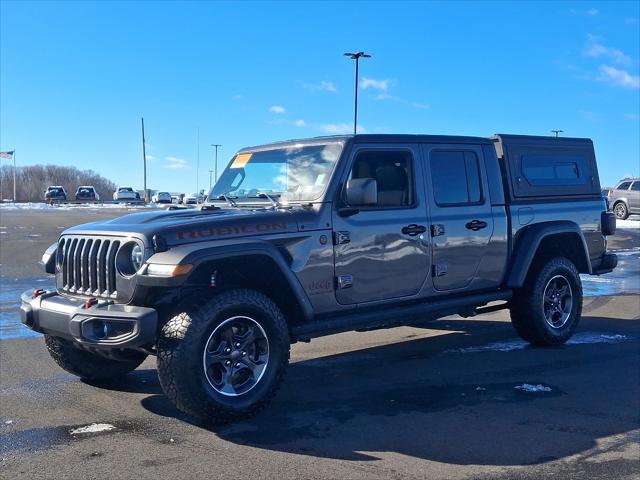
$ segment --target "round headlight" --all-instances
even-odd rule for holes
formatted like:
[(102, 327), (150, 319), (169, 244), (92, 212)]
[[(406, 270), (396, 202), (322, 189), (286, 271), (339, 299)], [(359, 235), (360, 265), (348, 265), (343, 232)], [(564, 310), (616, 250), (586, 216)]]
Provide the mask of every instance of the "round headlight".
[(143, 251), (141, 247), (137, 244), (135, 244), (131, 250), (131, 261), (135, 271), (138, 271), (142, 265), (143, 261)]

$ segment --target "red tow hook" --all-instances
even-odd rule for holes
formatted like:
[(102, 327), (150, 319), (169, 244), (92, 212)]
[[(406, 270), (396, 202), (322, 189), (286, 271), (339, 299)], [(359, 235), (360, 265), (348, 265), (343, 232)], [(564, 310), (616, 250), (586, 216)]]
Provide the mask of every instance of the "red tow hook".
[(98, 299), (94, 297), (92, 297), (90, 298), (84, 302), (84, 308), (87, 309), (98, 303)]
[(34, 299), (38, 297), (46, 292), (44, 289), (38, 288), (33, 291), (32, 296), (31, 298)]

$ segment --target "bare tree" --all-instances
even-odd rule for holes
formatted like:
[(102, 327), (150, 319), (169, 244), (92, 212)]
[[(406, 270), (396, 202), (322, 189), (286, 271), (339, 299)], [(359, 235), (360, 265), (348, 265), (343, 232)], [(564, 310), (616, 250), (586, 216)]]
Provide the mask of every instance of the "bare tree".
[[(43, 201), (46, 188), (51, 185), (60, 185), (64, 187), (71, 199), (79, 185), (93, 185), (102, 199), (110, 199), (116, 187), (115, 183), (91, 170), (80, 170), (75, 167), (52, 165), (35, 165), (18, 167), (16, 173), (16, 201)], [(2, 188), (2, 196), (6, 198), (12, 194), (13, 182), (13, 167), (5, 164), (0, 170), (0, 184)]]

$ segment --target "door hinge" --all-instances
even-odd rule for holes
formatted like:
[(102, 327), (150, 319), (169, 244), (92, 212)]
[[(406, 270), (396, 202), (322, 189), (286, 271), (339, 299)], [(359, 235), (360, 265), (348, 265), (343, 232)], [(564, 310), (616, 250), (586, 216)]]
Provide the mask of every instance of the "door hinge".
[(442, 224), (432, 224), (431, 227), (431, 236), (433, 237), (440, 236), (445, 234), (445, 226)]
[(432, 276), (434, 277), (438, 277), (443, 276), (447, 274), (447, 264), (443, 262), (438, 262), (432, 266)]
[(351, 288), (353, 285), (353, 276), (348, 274), (344, 275), (341, 275), (337, 277), (336, 278), (337, 289), (342, 289)]
[(348, 231), (334, 231), (333, 234), (333, 241), (334, 245), (337, 245), (350, 243), (350, 232)]

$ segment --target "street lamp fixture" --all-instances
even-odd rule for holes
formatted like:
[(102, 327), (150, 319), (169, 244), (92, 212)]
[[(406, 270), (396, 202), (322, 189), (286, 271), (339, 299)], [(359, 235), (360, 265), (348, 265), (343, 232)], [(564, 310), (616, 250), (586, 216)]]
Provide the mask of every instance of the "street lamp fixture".
[(558, 138), (560, 133), (562, 133), (565, 131), (561, 130), (551, 130), (552, 133), (554, 133), (556, 138)]
[(358, 102), (358, 82), (359, 62), (360, 58), (369, 58), (372, 56), (361, 51), (356, 53), (346, 52), (344, 55), (355, 61), (355, 89), (354, 112), (354, 136), (357, 132), (357, 124)]
[(214, 176), (216, 183), (218, 179), (218, 148), (222, 146), (221, 144), (211, 144), (210, 146), (214, 147), (215, 149), (214, 171)]

